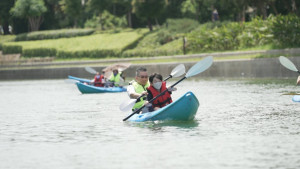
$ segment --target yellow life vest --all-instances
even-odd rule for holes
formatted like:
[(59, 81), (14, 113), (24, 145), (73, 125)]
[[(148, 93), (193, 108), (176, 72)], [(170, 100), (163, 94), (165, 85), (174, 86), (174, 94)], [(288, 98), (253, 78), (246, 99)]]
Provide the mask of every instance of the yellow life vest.
[[(145, 86), (143, 86), (136, 82), (133, 82), (132, 85), (134, 86), (135, 92), (140, 94), (145, 91), (147, 91), (147, 87), (151, 86), (150, 85), (149, 80)], [(141, 101), (137, 102), (136, 103), (133, 108), (133, 110), (137, 109), (143, 106), (145, 101), (145, 99), (143, 98), (138, 99)]]
[(119, 86), (120, 85), (120, 81), (121, 73), (123, 72), (119, 72), (115, 77), (113, 73), (110, 77), (109, 80), (109, 81), (114, 82), (114, 86)]

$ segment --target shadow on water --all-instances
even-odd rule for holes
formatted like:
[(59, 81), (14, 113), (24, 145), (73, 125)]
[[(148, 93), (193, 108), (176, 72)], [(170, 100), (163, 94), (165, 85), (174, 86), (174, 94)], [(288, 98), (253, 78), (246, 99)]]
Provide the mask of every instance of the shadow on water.
[(134, 127), (145, 128), (156, 130), (159, 130), (165, 127), (172, 127), (185, 129), (198, 127), (199, 123), (197, 120), (191, 120), (189, 121), (156, 121), (138, 122), (127, 122), (126, 125)]

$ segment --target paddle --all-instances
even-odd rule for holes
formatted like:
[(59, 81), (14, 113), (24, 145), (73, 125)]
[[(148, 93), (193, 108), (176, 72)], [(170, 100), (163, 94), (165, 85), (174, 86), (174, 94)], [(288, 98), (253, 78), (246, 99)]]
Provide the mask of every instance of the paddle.
[(300, 74), (300, 72), (292, 62), (287, 58), (283, 56), (280, 56), (279, 59), (280, 63), (285, 67), (290, 70), (297, 72)]
[[(135, 105), (136, 101), (145, 96), (146, 95), (142, 95), (140, 96), (136, 99), (131, 99), (128, 101), (123, 102), (119, 107), (120, 110), (126, 112), (132, 110), (132, 107)], [(165, 79), (163, 80), (166, 81), (171, 78), (174, 77), (178, 77), (184, 74), (185, 72), (185, 66), (183, 64), (179, 64), (181, 65), (176, 66), (172, 71), (169, 76)]]
[(85, 67), (85, 70), (90, 73), (92, 74), (96, 74), (98, 72), (96, 70), (90, 67)]
[[(192, 67), (189, 70), (184, 77), (171, 86), (171, 89), (179, 83), (188, 78), (196, 75), (206, 70), (212, 65), (213, 61), (212, 55), (207, 57), (197, 63)], [(131, 114), (122, 120), (125, 121), (135, 114), (140, 112), (145, 106), (144, 104), (143, 106), (135, 111)], [(166, 89), (158, 95), (149, 101), (147, 102), (151, 103), (152, 102), (159, 97), (165, 93), (169, 89)]]

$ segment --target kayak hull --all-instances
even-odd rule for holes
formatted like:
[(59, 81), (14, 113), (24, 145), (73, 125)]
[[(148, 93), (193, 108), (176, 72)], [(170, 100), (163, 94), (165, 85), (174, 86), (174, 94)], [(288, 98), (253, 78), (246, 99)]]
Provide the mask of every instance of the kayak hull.
[(292, 99), (294, 102), (300, 102), (300, 95), (294, 95)]
[(197, 112), (199, 106), (199, 102), (195, 95), (191, 92), (188, 92), (185, 94), (177, 100), (166, 106), (156, 111), (140, 114), (135, 114), (131, 117), (127, 121), (138, 122), (150, 121), (165, 120), (186, 121), (193, 120)]
[(79, 90), (82, 94), (101, 93), (111, 93), (126, 92), (127, 90), (126, 88), (122, 87), (98, 87), (82, 83), (78, 82), (76, 84)]
[(76, 80), (82, 83), (86, 83), (90, 84), (92, 81), (88, 79), (85, 79), (72, 76), (69, 75), (68, 78), (71, 79)]

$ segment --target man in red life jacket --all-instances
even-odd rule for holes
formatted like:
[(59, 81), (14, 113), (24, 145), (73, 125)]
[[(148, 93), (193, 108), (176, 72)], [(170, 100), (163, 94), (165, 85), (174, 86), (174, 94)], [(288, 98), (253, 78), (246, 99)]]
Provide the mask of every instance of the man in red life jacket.
[[(166, 84), (167, 83), (162, 81), (162, 76), (159, 74), (155, 74), (157, 73), (153, 74), (149, 77), (150, 85), (147, 89), (148, 94), (147, 96), (147, 100), (149, 101), (158, 95), (162, 92), (167, 89)], [(162, 95), (152, 102), (152, 107), (149, 108), (149, 111), (157, 110), (173, 102), (171, 97), (172, 91), (174, 91), (177, 89), (175, 88), (168, 88), (168, 91), (167, 91)]]
[(105, 81), (104, 76), (102, 73), (101, 76), (99, 72), (97, 72), (94, 78), (93, 82), (94, 86), (100, 87), (104, 87)]

